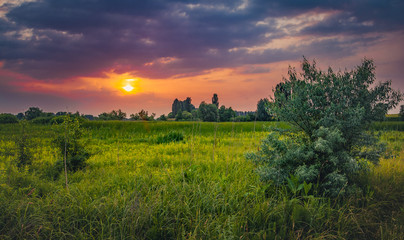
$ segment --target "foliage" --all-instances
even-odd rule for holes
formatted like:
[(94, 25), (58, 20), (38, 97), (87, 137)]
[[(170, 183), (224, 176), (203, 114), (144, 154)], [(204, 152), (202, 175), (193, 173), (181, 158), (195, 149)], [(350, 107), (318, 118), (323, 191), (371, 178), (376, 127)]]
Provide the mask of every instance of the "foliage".
[(149, 117), (148, 112), (149, 111), (145, 111), (143, 108), (139, 113), (133, 114), (130, 115), (130, 119), (133, 120), (137, 120), (150, 121), (154, 120), (154, 118), (156, 114), (154, 113), (152, 113)]
[(109, 113), (103, 112), (105, 113), (102, 113), (98, 116), (100, 120), (124, 120), (126, 117), (126, 113), (121, 111), (121, 109), (117, 110), (113, 110)]
[[(0, 127), (0, 239), (307, 239), (402, 239), (403, 226), (404, 174), (404, 133), (396, 131), (383, 132), (380, 138), (388, 143), (388, 148), (397, 158), (381, 160), (379, 165), (372, 168), (363, 181), (370, 181), (371, 185), (360, 197), (345, 199), (327, 199), (316, 195), (317, 185), (302, 182), (295, 176), (289, 176), (290, 184), (279, 186), (272, 183), (262, 183), (254, 171), (255, 165), (243, 159), (244, 151), (257, 149), (260, 140), (268, 134), (265, 126), (277, 126), (283, 129), (289, 128), (287, 123), (279, 122), (234, 123), (182, 122), (88, 121), (81, 125), (86, 129), (81, 139), (87, 142), (86, 148), (93, 154), (88, 160), (85, 171), (70, 172), (69, 192), (63, 187), (63, 179), (50, 180), (46, 175), (45, 170), (59, 160), (50, 144), (54, 131), (47, 125), (29, 125), (26, 132), (34, 134), (36, 143), (35, 158), (29, 171), (20, 171), (10, 163), (14, 158), (3, 154), (6, 149), (15, 149), (11, 137), (20, 133), (20, 126), (12, 124)], [(155, 144), (156, 138), (171, 131), (183, 132), (185, 141), (166, 144)]]
[(165, 114), (161, 115), (158, 119), (157, 117), (157, 120), (162, 121), (167, 121), (167, 116), (166, 118)]
[(203, 121), (208, 122), (216, 122), (220, 119), (219, 118), (218, 110), (215, 104), (208, 104), (203, 101), (199, 106), (198, 111), (199, 118)]
[(83, 135), (84, 131), (79, 122), (77, 118), (71, 118), (70, 115), (65, 115), (63, 123), (55, 126), (57, 133), (58, 133), (53, 140), (53, 143), (56, 147), (60, 155), (60, 160), (56, 164), (56, 168), (58, 171), (62, 171), (64, 166), (63, 158), (66, 160), (66, 164), (67, 170), (72, 171), (76, 171), (81, 169), (85, 167), (87, 159), (90, 157), (90, 153), (86, 149), (85, 147), (80, 141)]
[(400, 108), (399, 116), (401, 121), (404, 121), (404, 105), (401, 105)]
[(25, 119), (25, 117), (24, 113), (21, 112), (19, 113), (15, 116), (19, 119), (17, 120), (21, 120)]
[(164, 143), (177, 142), (183, 141), (184, 137), (183, 133), (176, 131), (171, 131), (168, 133), (163, 135), (159, 135), (157, 138), (156, 143), (160, 144)]
[(35, 124), (40, 124), (44, 125), (52, 123), (52, 121), (54, 117), (52, 116), (39, 116), (41, 117), (37, 117), (31, 120), (32, 123)]
[(227, 108), (223, 105), (219, 108), (218, 112), (219, 116), (219, 121), (222, 122), (226, 122), (234, 120), (234, 119), (236, 115), (235, 111), (231, 108), (232, 107)]
[(276, 129), (263, 141), (261, 150), (256, 153), (247, 154), (247, 157), (261, 166), (257, 169), (264, 180), (271, 180), (277, 183), (284, 183), (291, 174), (308, 183), (319, 184), (320, 189), (325, 195), (335, 197), (355, 190), (355, 179), (360, 169), (366, 167), (366, 160), (377, 164), (384, 150), (383, 144), (378, 143), (377, 138), (366, 131), (370, 125), (371, 121), (383, 119), (388, 110), (396, 106), (401, 98), (401, 94), (391, 88), (391, 82), (384, 82), (370, 89), (375, 80), (375, 67), (372, 60), (365, 59), (360, 66), (349, 72), (342, 72), (334, 73), (330, 67), (326, 73), (317, 69), (315, 61), (312, 65), (304, 58), (302, 65), (303, 72), (300, 79), (294, 69), (289, 68), (289, 78), (277, 87), (274, 94), (275, 98), (271, 105), (272, 112), (278, 119), (291, 123), (296, 129), (292, 132)]
[(186, 100), (182, 101), (181, 101), (176, 98), (173, 103), (172, 106), (172, 118), (176, 117), (178, 113), (182, 111), (186, 111), (190, 113), (191, 112), (195, 109), (195, 106), (191, 103), (192, 101), (193, 100), (189, 97), (187, 97)]
[(214, 92), (212, 99), (212, 104), (213, 104), (217, 107), (215, 108), (219, 108), (219, 102), (218, 95), (215, 93)]
[(186, 111), (179, 111), (176, 116), (175, 119), (177, 121), (186, 120), (184, 121), (191, 120), (192, 120), (193, 116), (190, 112)]
[(29, 124), (25, 121), (20, 121), (19, 125), (21, 129), (20, 135), (19, 133), (14, 140), (17, 148), (17, 167), (22, 168), (28, 165), (31, 165), (33, 157), (32, 149), (33, 147), (33, 142), (30, 135), (28, 133)]
[(273, 119), (269, 113), (269, 109), (268, 109), (270, 104), (269, 100), (266, 98), (262, 99), (260, 99), (257, 104), (257, 113), (256, 111), (257, 117), (257, 121), (269, 121)]
[(1, 124), (18, 123), (18, 119), (15, 115), (7, 113), (1, 113), (0, 116), (0, 124)]
[(25, 119), (27, 120), (31, 120), (38, 117), (42, 116), (43, 112), (40, 108), (36, 107), (30, 107), (25, 113)]

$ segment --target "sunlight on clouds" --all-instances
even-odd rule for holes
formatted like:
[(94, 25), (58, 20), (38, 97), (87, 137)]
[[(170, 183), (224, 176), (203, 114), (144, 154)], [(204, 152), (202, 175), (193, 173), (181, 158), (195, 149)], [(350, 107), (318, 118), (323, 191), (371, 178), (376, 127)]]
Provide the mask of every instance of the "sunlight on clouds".
[(165, 65), (165, 64), (169, 64), (179, 61), (179, 59), (175, 57), (162, 57), (160, 58), (159, 58), (151, 62), (145, 63), (144, 66), (152, 66), (156, 64)]

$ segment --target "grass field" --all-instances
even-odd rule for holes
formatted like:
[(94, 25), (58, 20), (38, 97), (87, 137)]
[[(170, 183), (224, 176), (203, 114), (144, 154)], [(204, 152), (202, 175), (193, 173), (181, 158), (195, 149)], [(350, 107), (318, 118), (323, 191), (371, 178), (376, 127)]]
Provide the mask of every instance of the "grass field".
[[(309, 192), (294, 192), (287, 188), (260, 181), (254, 170), (254, 164), (245, 160), (244, 154), (249, 151), (258, 151), (261, 140), (269, 133), (266, 127), (276, 124), (287, 127), (284, 123), (261, 123), (139, 122), (85, 122), (84, 127), (86, 131), (83, 141), (92, 155), (85, 169), (67, 175), (70, 188), (66, 189), (63, 173), (55, 177), (54, 163), (62, 158), (50, 142), (55, 133), (50, 126), (29, 126), (27, 133), (33, 155), (33, 164), (28, 168), (20, 170), (14, 165), (17, 149), (14, 140), (21, 137), (20, 125), (0, 125), (0, 239), (403, 239), (404, 225), (404, 133), (395, 128), (382, 128), (381, 140), (388, 142), (389, 159), (384, 159), (367, 174), (362, 175), (364, 193), (348, 199), (328, 199)], [(178, 142), (158, 143), (158, 138), (172, 131), (181, 132), (185, 140)]]

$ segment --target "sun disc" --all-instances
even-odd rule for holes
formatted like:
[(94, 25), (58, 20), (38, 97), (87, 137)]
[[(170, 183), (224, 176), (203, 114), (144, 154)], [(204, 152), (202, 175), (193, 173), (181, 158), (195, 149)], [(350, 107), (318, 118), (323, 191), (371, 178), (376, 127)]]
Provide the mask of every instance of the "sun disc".
[(135, 88), (129, 84), (128, 84), (122, 88), (124, 89), (124, 90), (128, 92), (130, 92)]

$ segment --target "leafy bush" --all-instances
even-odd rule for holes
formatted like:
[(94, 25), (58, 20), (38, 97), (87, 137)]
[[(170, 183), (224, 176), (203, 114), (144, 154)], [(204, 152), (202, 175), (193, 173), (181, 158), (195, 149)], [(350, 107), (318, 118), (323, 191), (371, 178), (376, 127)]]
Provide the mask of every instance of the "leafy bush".
[(31, 120), (31, 122), (35, 124), (39, 124), (46, 125), (51, 123), (53, 118), (52, 116), (49, 116), (45, 117), (38, 117)]
[(19, 168), (23, 168), (24, 166), (31, 165), (33, 157), (32, 151), (33, 143), (30, 136), (28, 135), (27, 131), (28, 123), (25, 121), (21, 121), (19, 125), (21, 126), (21, 133), (16, 137), (15, 142), (15, 143), (17, 147), (17, 165)]
[[(69, 115), (65, 115), (63, 123), (57, 126), (58, 135), (54, 138), (53, 142), (56, 147), (63, 158), (60, 158), (66, 160), (66, 166), (67, 170), (72, 171), (76, 171), (81, 169), (85, 167), (85, 161), (91, 156), (80, 141), (83, 134), (83, 129), (81, 128), (79, 120), (76, 118), (71, 119)], [(64, 165), (64, 161), (61, 160), (56, 163), (56, 169), (62, 172)]]
[(276, 87), (274, 94), (275, 98), (271, 105), (272, 114), (281, 120), (289, 122), (295, 128), (290, 131), (276, 129), (263, 141), (261, 150), (256, 153), (247, 154), (247, 158), (252, 160), (259, 165), (258, 171), (264, 180), (271, 180), (279, 184), (285, 183), (290, 175), (298, 176), (299, 180), (320, 185), (319, 188), (325, 195), (334, 197), (355, 190), (355, 178), (360, 169), (367, 168), (367, 162), (378, 163), (380, 157), (383, 153), (384, 147), (373, 134), (368, 132), (371, 121), (383, 119), (388, 110), (395, 107), (401, 99), (401, 93), (391, 89), (391, 82), (381, 83), (372, 89), (368, 89), (374, 83), (375, 77), (373, 61), (364, 59), (363, 64), (350, 72), (334, 73), (331, 68), (326, 72), (317, 69), (315, 62), (311, 65), (305, 58), (302, 64), (303, 72), (300, 79), (294, 69), (289, 68), (289, 79), (286, 79)]
[(167, 134), (158, 136), (156, 141), (158, 144), (174, 142), (178, 142), (183, 140), (184, 138), (184, 137), (183, 133), (174, 131), (172, 131)]
[(1, 113), (0, 116), (0, 124), (19, 123), (18, 122), (18, 118), (12, 114), (6, 113)]

